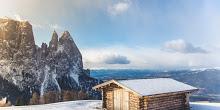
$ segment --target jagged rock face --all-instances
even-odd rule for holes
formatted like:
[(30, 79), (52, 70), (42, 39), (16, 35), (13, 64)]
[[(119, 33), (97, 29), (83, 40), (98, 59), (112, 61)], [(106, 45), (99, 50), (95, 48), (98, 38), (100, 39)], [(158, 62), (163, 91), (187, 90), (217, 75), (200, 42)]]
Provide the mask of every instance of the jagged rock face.
[[(64, 90), (77, 91), (83, 91), (91, 98), (95, 96), (96, 92), (92, 91), (92, 86), (93, 86), (99, 83), (99, 81), (95, 79), (90, 77), (83, 69), (82, 56), (80, 52), (68, 31), (65, 31), (58, 41), (58, 35), (54, 30), (51, 41), (49, 43), (49, 47), (46, 43), (42, 43), (41, 47), (36, 46), (35, 43), (31, 24), (26, 21), (17, 21), (9, 19), (0, 19), (0, 77), (1, 77), (8, 81), (8, 83), (13, 84), (18, 88), (19, 88), (19, 92), (25, 93), (25, 99), (32, 98), (30, 97), (33, 92), (38, 92), (41, 96), (50, 91), (60, 92)], [(1, 90), (5, 89), (0, 87), (0, 91)], [(15, 94), (13, 93), (6, 93), (9, 94)], [(19, 96), (23, 98), (24, 96)], [(0, 94), (1, 97), (1, 91)]]
[(24, 58), (32, 58), (33, 54), (34, 55), (35, 48), (34, 35), (33, 37), (32, 26), (27, 21), (21, 22), (16, 21), (8, 19), (0, 19), (0, 48), (2, 53), (0, 58), (2, 59), (6, 59), (21, 60)]
[(28, 74), (35, 75), (36, 74), (34, 70), (36, 66), (35, 60), (34, 56), (36, 48), (31, 24), (26, 21), (22, 22), (16, 21), (9, 19), (0, 19), (0, 65), (0, 75), (6, 79), (12, 82), (18, 86), (22, 89), (29, 85), (26, 83), (30, 83), (36, 80), (29, 80), (29, 77), (23, 77), (24, 75), (28, 76)]
[(56, 31), (54, 31), (52, 37), (51, 42), (50, 40), (49, 47), (50, 51), (56, 51), (58, 47), (58, 33), (57, 35)]

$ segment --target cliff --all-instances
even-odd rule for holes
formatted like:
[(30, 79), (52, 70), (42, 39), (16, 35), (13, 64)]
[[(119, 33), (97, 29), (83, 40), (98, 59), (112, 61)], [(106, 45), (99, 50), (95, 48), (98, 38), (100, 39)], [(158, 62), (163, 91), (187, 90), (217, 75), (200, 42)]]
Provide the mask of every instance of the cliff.
[[(49, 43), (49, 47), (46, 43), (42, 43), (41, 47), (36, 46), (32, 29), (32, 25), (27, 21), (17, 21), (10, 19), (0, 19), (0, 78), (0, 84), (4, 86), (0, 86), (0, 97), (7, 97), (9, 101), (13, 104), (22, 105), (32, 103), (30, 104), (46, 103), (69, 100), (86, 99), (96, 99), (100, 97), (100, 94), (92, 90), (93, 86), (99, 83), (99, 80), (90, 77), (86, 70), (83, 69), (82, 55), (81, 54), (73, 39), (68, 31), (65, 31), (61, 37), (59, 38), (56, 32), (53, 32), (51, 41)], [(6, 85), (10, 85), (11, 91), (5, 88)], [(49, 96), (55, 96), (52, 98)]]

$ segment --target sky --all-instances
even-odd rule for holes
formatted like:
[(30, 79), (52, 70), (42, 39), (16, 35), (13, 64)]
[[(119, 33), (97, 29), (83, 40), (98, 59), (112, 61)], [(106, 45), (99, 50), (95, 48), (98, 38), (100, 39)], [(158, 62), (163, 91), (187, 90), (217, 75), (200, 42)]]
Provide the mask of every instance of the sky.
[(215, 68), (220, 67), (220, 12), (220, 0), (91, 0), (9, 0), (0, 0), (0, 17), (7, 17), (19, 20), (27, 20), (32, 24), (36, 43), (38, 46), (43, 42), (49, 43), (53, 31), (56, 30), (61, 37), (63, 31), (68, 30), (76, 43), (82, 54), (83, 58), (84, 67), (92, 69), (161, 69), (165, 70), (170, 69), (184, 69), (207, 68)]

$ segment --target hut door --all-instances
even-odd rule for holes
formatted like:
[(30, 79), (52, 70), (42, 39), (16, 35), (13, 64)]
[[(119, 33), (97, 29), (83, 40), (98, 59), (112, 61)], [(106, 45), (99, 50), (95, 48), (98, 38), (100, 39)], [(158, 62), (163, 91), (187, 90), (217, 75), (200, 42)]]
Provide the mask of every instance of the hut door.
[(121, 110), (129, 110), (129, 92), (127, 91), (123, 91), (123, 99), (122, 97), (123, 103), (123, 109)]
[(127, 92), (122, 89), (116, 89), (118, 90), (114, 90), (114, 110), (129, 110), (129, 99), (128, 92)]
[(121, 108), (120, 104), (121, 106), (121, 90), (120, 89), (116, 89), (115, 91), (114, 89), (114, 110), (122, 110), (119, 108)]

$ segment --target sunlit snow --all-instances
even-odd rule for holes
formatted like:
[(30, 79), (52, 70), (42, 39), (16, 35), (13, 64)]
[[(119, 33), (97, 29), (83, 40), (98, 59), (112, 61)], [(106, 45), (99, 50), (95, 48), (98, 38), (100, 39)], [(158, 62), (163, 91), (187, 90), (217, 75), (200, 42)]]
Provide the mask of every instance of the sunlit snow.
[[(77, 100), (79, 101), (74, 101), (64, 102), (49, 104), (39, 105), (21, 106), (4, 107), (0, 107), (1, 110), (101, 110), (101, 106), (102, 104), (101, 100)], [(191, 110), (220, 110), (220, 103), (212, 103), (194, 102), (190, 102)]]

